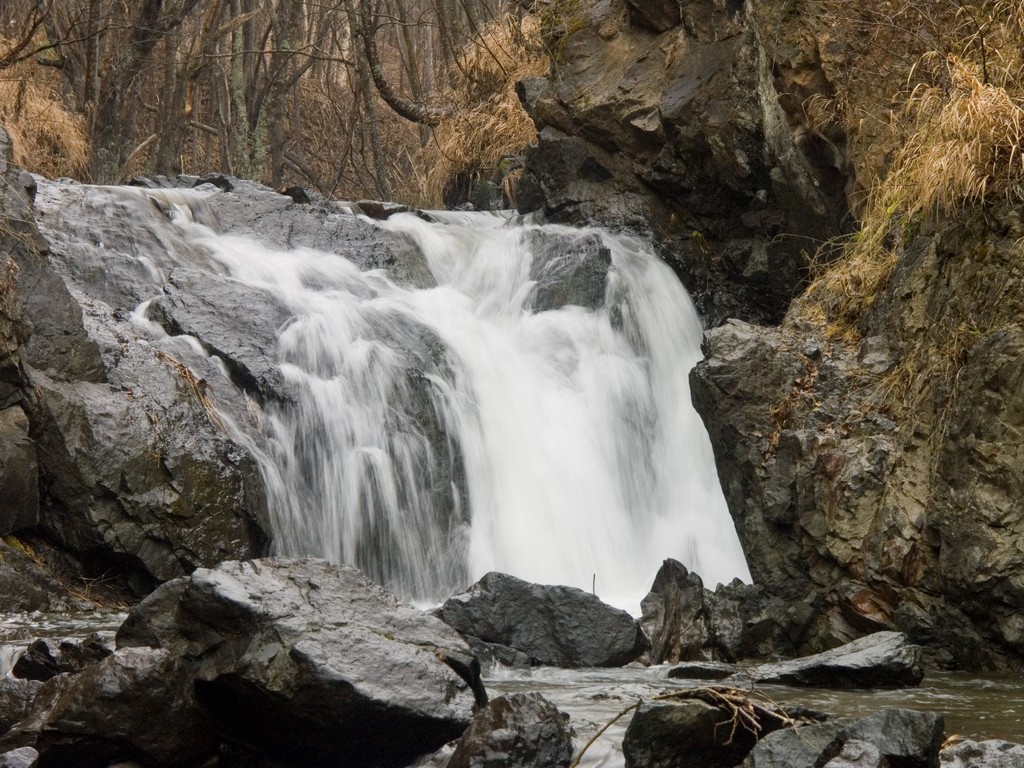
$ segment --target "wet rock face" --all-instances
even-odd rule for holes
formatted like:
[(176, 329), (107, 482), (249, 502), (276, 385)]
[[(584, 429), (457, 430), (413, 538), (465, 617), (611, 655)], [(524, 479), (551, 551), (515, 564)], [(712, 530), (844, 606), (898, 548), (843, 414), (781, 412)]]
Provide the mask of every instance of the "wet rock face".
[[(989, 300), (1017, 258), (1007, 235), (987, 223), (968, 221), (960, 229), (916, 238), (903, 247), (897, 268), (861, 323), (859, 344), (826, 340), (799, 304), (781, 329), (731, 322), (706, 333), (705, 359), (691, 373), (691, 390), (714, 446), (719, 476), (755, 581), (771, 594), (813, 603), (816, 614), (797, 650), (820, 651), (873, 631), (898, 629), (924, 647), (929, 664), (953, 668), (1020, 667), (1022, 655), (1024, 597), (1017, 576), (1024, 564), (1018, 501), (1024, 488), (1021, 472), (1019, 394), (1023, 381), (1024, 334), (1007, 313), (1016, 299)], [(987, 332), (952, 338), (950, 329), (985, 326)]]
[(117, 634), (118, 655), (148, 647), (169, 655), (188, 669), (199, 701), (219, 729), (290, 765), (401, 766), (457, 737), (469, 723), (483, 690), (468, 647), (455, 632), (430, 615), (405, 605), (352, 568), (330, 566), (323, 561), (274, 558), (247, 562), (229, 562), (162, 586), (132, 611)]
[[(100, 187), (37, 180), (32, 202), (14, 172), (4, 175), (4, 213), (27, 228), (11, 243), (17, 300), (0, 314), (0, 502), (0, 530), (5, 534), (38, 524), (57, 545), (79, 556), (88, 572), (126, 575), (133, 590), (145, 593), (155, 584), (226, 559), (264, 554), (268, 546), (267, 498), (253, 450), (265, 447), (266, 406), (288, 407), (294, 395), (283, 382), (277, 364), (277, 333), (292, 315), (273, 295), (231, 280), (170, 218), (189, 218), (216, 231), (258, 238), (267, 247), (323, 249), (352, 259), (360, 269), (382, 269), (397, 281), (420, 286), (434, 285), (422, 253), (408, 238), (384, 231), (325, 200), (284, 196), (255, 183), (222, 177), (148, 181), (149, 189)], [(448, 445), (430, 405), (429, 375), (440, 374), (427, 352), (407, 384), (425, 405), (414, 416), (442, 447)], [(449, 509), (462, 478), (440, 478), (437, 492)], [(198, 183), (201, 200), (178, 189)], [(147, 300), (139, 319), (132, 315)], [(426, 349), (431, 340), (414, 340)]]
[(535, 693), (517, 693), (495, 699), (477, 712), (472, 723), (460, 739), (448, 763), (446, 768), (486, 768), (499, 765), (503, 768), (567, 768), (572, 760), (573, 750), (568, 718), (542, 696)]
[(486, 575), (465, 593), (449, 599), (436, 613), (440, 619), (463, 635), (487, 646), (499, 646), (491, 652), (497, 658), (525, 656), (534, 664), (572, 668), (622, 666), (634, 660), (650, 645), (640, 626), (628, 613), (604, 604), (595, 596), (575, 588), (532, 584), (506, 574), (493, 572)]
[(785, 108), (801, 113), (801, 104), (789, 104), (780, 96), (789, 90), (775, 64), (785, 56), (771, 47), (778, 37), (767, 30), (768, 14), (731, 0), (696, 0), (687, 3), (615, 1), (563, 8), (572, 18), (554, 18), (548, 31), (555, 57), (553, 78), (523, 81), (518, 94), (538, 127), (538, 144), (527, 154), (526, 169), (518, 197), (521, 210), (543, 210), (551, 220), (606, 225), (654, 235), (664, 258), (676, 269), (711, 325), (732, 316), (778, 323), (802, 280), (802, 250), (813, 250), (812, 241), (839, 233), (845, 209), (840, 157), (810, 145)]

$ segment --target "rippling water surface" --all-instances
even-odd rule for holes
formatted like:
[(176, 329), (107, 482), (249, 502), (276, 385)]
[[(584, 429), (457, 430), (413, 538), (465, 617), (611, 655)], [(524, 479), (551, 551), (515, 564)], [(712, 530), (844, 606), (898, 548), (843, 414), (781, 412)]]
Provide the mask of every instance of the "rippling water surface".
[[(758, 686), (757, 692), (784, 706), (798, 704), (831, 713), (853, 717), (866, 716), (884, 707), (899, 707), (938, 712), (945, 717), (946, 735), (957, 734), (974, 740), (997, 739), (1024, 743), (1024, 675), (981, 675), (962, 673), (932, 673), (916, 689), (853, 691), (801, 689), (782, 686)], [(523, 671), (493, 670), (485, 682), (492, 696), (506, 693), (538, 691), (570, 715), (577, 751), (604, 725), (630, 705), (662, 693), (710, 684), (705, 681), (670, 680), (664, 677), (669, 667), (631, 668), (620, 669), (568, 670), (545, 668)], [(619, 768), (624, 765), (620, 747), (629, 719), (628, 714), (612, 726), (588, 749), (580, 765), (591, 768)]]

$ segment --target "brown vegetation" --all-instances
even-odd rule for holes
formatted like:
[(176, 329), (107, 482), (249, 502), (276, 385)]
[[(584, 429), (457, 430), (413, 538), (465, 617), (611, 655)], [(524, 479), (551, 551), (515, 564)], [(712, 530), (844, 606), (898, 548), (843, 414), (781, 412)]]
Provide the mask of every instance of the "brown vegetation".
[[(0, 13), (7, 39), (0, 39), (0, 119), (13, 137), (19, 164), (48, 176), (67, 175), (94, 182), (123, 182), (131, 176), (219, 171), (264, 181), (276, 187), (291, 184), (309, 185), (332, 197), (403, 197), (437, 205), (450, 181), (441, 176), (487, 173), (506, 152), (518, 152), (532, 137), (532, 127), (510, 91), (516, 71), (542, 72), (546, 66), (520, 4), (504, 0), (278, 0), (269, 4), (258, 0), (149, 0), (127, 5), (108, 0), (68, 0), (61, 3), (11, 0)], [(420, 162), (430, 162), (429, 172), (415, 172)]]
[(816, 261), (823, 265), (800, 305), (800, 312), (823, 315), (833, 336), (856, 340), (862, 318), (886, 282), (903, 249), (922, 225), (964, 214), (966, 210), (997, 200), (1014, 201), (1024, 197), (1024, 30), (1024, 5), (1003, 0), (997, 3), (904, 3), (901, 16), (888, 17), (886, 30), (925, 30), (926, 38), (937, 45), (913, 62), (884, 134), (874, 145), (875, 154), (887, 160), (876, 176), (861, 181), (869, 190), (861, 211), (860, 230), (842, 242), (827, 244)]

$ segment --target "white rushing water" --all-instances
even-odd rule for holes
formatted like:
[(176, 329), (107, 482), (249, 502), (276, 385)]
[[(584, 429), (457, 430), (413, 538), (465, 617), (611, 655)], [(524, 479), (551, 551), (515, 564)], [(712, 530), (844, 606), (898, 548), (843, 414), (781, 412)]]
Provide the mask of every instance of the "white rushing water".
[[(438, 287), (418, 289), (397, 285), (379, 271), (363, 272), (339, 256), (306, 250), (283, 253), (190, 224), (189, 231), (234, 278), (272, 292), (294, 316), (279, 332), (278, 364), (295, 401), (268, 405), (270, 448), (264, 471), (272, 491), (275, 546), (284, 554), (312, 554), (356, 565), (406, 598), (435, 601), (464, 588), (491, 569), (536, 582), (577, 586), (635, 611), (663, 558), (674, 557), (702, 575), (709, 585), (749, 576), (717, 479), (709, 439), (689, 400), (688, 373), (700, 356), (701, 326), (691, 301), (673, 273), (639, 241), (600, 233), (612, 257), (604, 306), (592, 310), (573, 305), (535, 312), (529, 228), (489, 214), (443, 214), (441, 225), (402, 213), (379, 225), (413, 238), (429, 263)], [(547, 234), (579, 237), (579, 230), (547, 227)]]

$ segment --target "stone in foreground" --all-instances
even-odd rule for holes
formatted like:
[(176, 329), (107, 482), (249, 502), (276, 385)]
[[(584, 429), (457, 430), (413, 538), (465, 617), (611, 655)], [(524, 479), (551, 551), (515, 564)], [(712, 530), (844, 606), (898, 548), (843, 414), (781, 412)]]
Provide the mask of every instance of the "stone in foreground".
[(591, 594), (572, 587), (533, 584), (503, 573), (490, 572), (466, 592), (450, 599), (436, 612), (440, 619), (462, 634), (488, 644), (496, 644), (522, 652), (537, 664), (569, 668), (622, 666), (634, 660), (650, 646), (638, 622), (625, 612), (607, 605)]
[(554, 705), (538, 693), (516, 693), (496, 699), (480, 710), (456, 747), (446, 768), (488, 768), (499, 765), (503, 768), (568, 768), (573, 755), (572, 742), (567, 715), (563, 715)]
[(777, 718), (763, 718), (757, 733), (745, 727), (726, 709), (698, 699), (690, 699), (678, 703), (658, 702), (645, 702), (638, 707), (626, 731), (622, 744), (626, 768), (731, 768), (740, 764), (754, 746), (759, 737), (780, 727), (783, 722)]
[(902, 632), (878, 632), (832, 650), (798, 659), (754, 667), (730, 679), (738, 685), (747, 682), (813, 687), (854, 688), (897, 688), (918, 686), (923, 678), (921, 647), (911, 644)]
[(963, 740), (941, 751), (940, 756), (940, 764), (942, 768), (1017, 768), (1024, 765), (1024, 745), (997, 740), (989, 740), (978, 742), (971, 740)]
[(459, 736), (471, 721), (475, 702), (485, 696), (469, 648), (454, 631), (427, 614), (405, 605), (350, 566), (336, 567), (315, 559), (271, 558), (244, 562), (227, 562), (166, 584), (133, 609), (117, 634), (118, 657), (134, 647), (156, 647), (188, 665), (197, 699), (223, 736), (238, 740), (286, 765), (401, 766)]

